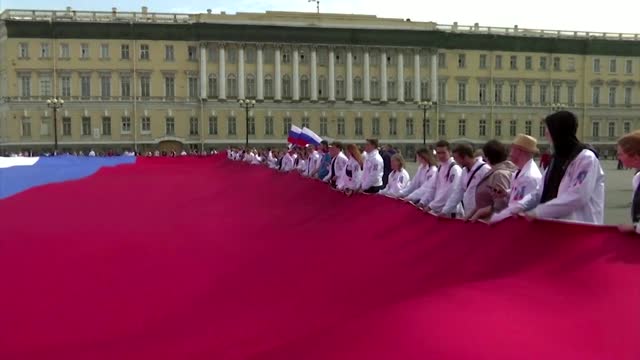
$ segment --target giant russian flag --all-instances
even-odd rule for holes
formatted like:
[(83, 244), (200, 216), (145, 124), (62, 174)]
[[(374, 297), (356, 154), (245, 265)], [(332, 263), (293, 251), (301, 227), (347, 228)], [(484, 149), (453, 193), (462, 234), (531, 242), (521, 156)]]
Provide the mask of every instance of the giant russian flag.
[(302, 129), (294, 125), (291, 125), (291, 127), (288, 133), (288, 140), (287, 138), (288, 143), (296, 145), (304, 145), (301, 141)]
[(308, 144), (316, 146), (320, 144), (322, 140), (323, 139), (310, 129), (306, 127), (304, 127), (301, 134), (300, 138), (302, 142), (306, 145)]
[[(510, 219), (493, 227), (434, 218), (403, 202), (380, 196), (355, 195), (349, 198), (322, 183), (228, 160), (223, 155), (209, 158), (138, 158), (135, 163), (103, 167), (89, 177), (26, 189), (0, 201), (0, 360), (190, 360), (208, 359), (287, 360), (292, 359), (401, 360), (515, 360), (636, 360), (640, 358), (640, 244), (637, 237), (622, 235), (613, 228)], [(66, 162), (67, 170), (83, 164)]]

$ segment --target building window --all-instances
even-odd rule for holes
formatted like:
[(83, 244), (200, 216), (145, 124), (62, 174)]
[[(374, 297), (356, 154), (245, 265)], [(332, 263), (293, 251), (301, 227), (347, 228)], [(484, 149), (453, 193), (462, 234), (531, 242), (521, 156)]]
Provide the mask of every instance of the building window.
[(575, 86), (573, 85), (569, 85), (567, 88), (567, 102), (569, 106), (573, 106), (575, 103)]
[(165, 134), (168, 135), (175, 135), (175, 119), (172, 117), (167, 117), (165, 120)]
[(494, 131), (495, 137), (501, 137), (502, 135), (502, 121), (500, 120), (495, 120), (494, 125)]
[(525, 59), (525, 70), (532, 70), (532, 57), (530, 56), (526, 56)]
[(174, 61), (175, 59), (175, 53), (174, 46), (172, 45), (165, 45), (165, 61)]
[(375, 136), (379, 136), (380, 134), (380, 120), (378, 117), (374, 117), (372, 120), (372, 135)]
[(81, 75), (81, 97), (85, 98), (89, 98), (91, 95), (91, 79), (90, 75)]
[(247, 64), (254, 64), (256, 61), (256, 49), (252, 47), (247, 47), (245, 50), (245, 60)]
[(109, 59), (109, 44), (101, 44), (100, 49), (100, 58), (103, 59)]
[(510, 69), (513, 70), (517, 70), (517, 57), (516, 55), (512, 55), (511, 57), (510, 55)]
[(464, 119), (459, 119), (458, 124), (458, 136), (463, 137), (467, 136), (466, 135), (466, 120)]
[(398, 135), (397, 134), (397, 118), (393, 117), (389, 118), (389, 135), (394, 136)]
[(188, 54), (188, 60), (191, 61), (196, 61), (198, 56), (197, 55), (197, 47), (195, 46), (188, 46), (187, 50)]
[(89, 46), (90, 45), (86, 43), (82, 43), (84, 44), (81, 44), (80, 58), (83, 59), (88, 59), (90, 55)]
[(52, 83), (50, 75), (41, 75), (40, 78), (40, 95), (44, 97), (47, 97), (52, 95)]
[(623, 124), (623, 128), (624, 134), (626, 134), (630, 133), (631, 129), (631, 123), (629, 121), (625, 121)]
[(495, 69), (502, 69), (502, 55), (496, 55), (495, 58)]
[(126, 134), (130, 133), (131, 131), (131, 119), (129, 116), (125, 116), (121, 118), (121, 133)]
[(229, 97), (236, 98), (238, 97), (238, 92), (237, 79), (235, 75), (233, 74), (229, 74), (227, 78), (227, 94)]
[(49, 43), (41, 43), (41, 47), (40, 58), (41, 58), (45, 59), (50, 58), (50, 48)]
[(69, 59), (70, 57), (70, 51), (69, 44), (65, 43), (61, 43), (63, 44), (60, 44), (60, 51), (59, 58), (62, 59)]
[(236, 134), (236, 118), (233, 116), (229, 116), (228, 119), (228, 135), (232, 135), (235, 136)]
[(339, 117), (337, 120), (337, 135), (340, 136), (344, 136), (346, 132), (345, 125), (345, 120), (343, 117)]
[(510, 84), (510, 95), (509, 93), (510, 103), (512, 105), (517, 105), (517, 84)]
[(21, 59), (25, 59), (29, 58), (29, 47), (28, 43), (20, 43), (19, 46), (19, 58)]
[(427, 136), (431, 136), (431, 128), (430, 123), (431, 123), (429, 118), (428, 117), (424, 123), (424, 130)]
[(62, 120), (62, 124), (63, 136), (71, 136), (72, 126), (70, 117), (63, 117)]
[(283, 120), (283, 124), (282, 133), (284, 136), (287, 136), (292, 124), (292, 120), (289, 116), (285, 116)]
[(545, 71), (547, 70), (547, 57), (543, 56), (541, 58), (540, 56), (539, 68), (540, 70)]
[(282, 78), (282, 94), (283, 98), (288, 99), (292, 97), (291, 80), (291, 79), (288, 75), (284, 75)]
[(556, 71), (561, 71), (561, 58), (559, 57), (554, 57), (553, 60), (553, 70)]
[(91, 118), (87, 116), (83, 116), (81, 122), (81, 131), (82, 129), (81, 135), (84, 136), (90, 136), (91, 134)]
[(188, 79), (188, 96), (191, 98), (197, 98), (199, 90), (198, 85), (198, 77), (196, 76), (189, 76)]
[(189, 135), (191, 136), (195, 136), (199, 135), (199, 121), (197, 117), (192, 117), (194, 116), (190, 117), (189, 128)]
[(111, 136), (112, 131), (111, 126), (111, 118), (109, 117), (102, 117), (102, 135), (105, 136)]
[(539, 134), (538, 134), (541, 139), (545, 137), (546, 135), (546, 125), (544, 121), (545, 120), (541, 120), (539, 126)]
[(438, 68), (446, 68), (446, 54), (444, 53), (438, 53)]
[(127, 98), (131, 96), (131, 78), (127, 76), (124, 76), (120, 78), (121, 84), (121, 95), (123, 98)]
[(632, 104), (632, 88), (630, 87), (626, 87), (625, 90), (624, 96), (624, 100), (625, 106), (631, 106)]
[(561, 86), (559, 85), (553, 85), (553, 103), (557, 104), (560, 103)]
[(271, 76), (267, 75), (264, 80), (264, 97), (267, 98), (273, 98), (273, 82)]
[(356, 119), (355, 117), (355, 136), (363, 136), (363, 120), (361, 117), (357, 117)]
[(439, 81), (438, 86), (438, 102), (442, 104), (446, 103), (447, 98), (446, 95), (446, 80), (441, 80), (443, 81)]
[(609, 122), (608, 125), (608, 137), (613, 138), (616, 136), (616, 123), (614, 122)]
[(144, 133), (149, 133), (151, 130), (151, 121), (150, 117), (146, 116), (143, 116), (141, 120), (141, 132)]
[(413, 136), (414, 134), (414, 122), (413, 118), (409, 118), (406, 118), (405, 128), (405, 132), (406, 136)]
[(111, 97), (111, 76), (107, 75), (103, 75), (102, 77), (101, 75), (101, 95), (103, 99), (107, 99)]
[(567, 70), (571, 72), (575, 71), (576, 66), (575, 63), (575, 58), (573, 57), (569, 57), (567, 60)]
[(168, 98), (173, 98), (175, 95), (175, 79), (173, 75), (169, 75), (165, 76), (165, 97)]
[(531, 120), (527, 120), (526, 122), (525, 120), (525, 134), (531, 136), (532, 136), (532, 122)]
[(255, 118), (252, 116), (250, 116), (247, 120), (247, 124), (248, 128), (247, 129), (249, 135), (255, 135), (256, 132), (255, 127)]
[(379, 99), (380, 97), (380, 90), (378, 81), (376, 78), (372, 78), (370, 82), (370, 93), (371, 99)]
[(218, 120), (217, 116), (210, 116), (208, 120), (208, 134), (211, 135), (218, 135)]
[(479, 136), (482, 137), (486, 137), (487, 124), (485, 119), (481, 119), (479, 122)]
[(320, 118), (320, 136), (327, 136), (328, 134), (328, 122), (327, 118), (323, 116), (323, 117)]
[(303, 75), (300, 79), (300, 98), (303, 99), (309, 99), (310, 97), (310, 91), (309, 80), (307, 76)]
[(255, 77), (252, 75), (248, 75), (246, 78), (246, 92), (245, 96), (249, 98), (255, 98), (256, 96), (256, 90)]
[(22, 75), (20, 75), (20, 91), (21, 97), (30, 97), (31, 95), (31, 76), (26, 74)]
[(464, 54), (458, 54), (458, 68), (465, 68), (466, 66), (466, 55)]
[(127, 44), (122, 44), (121, 47), (121, 59), (125, 60), (130, 58), (129, 47), (129, 45)]
[(502, 93), (503, 84), (501, 83), (497, 83), (495, 84), (494, 99), (494, 103), (497, 104), (502, 104), (502, 100), (503, 96)]
[(425, 101), (428, 99), (430, 99), (430, 96), (429, 91), (430, 91), (428, 82), (426, 81), (421, 81), (421, 100)]
[(600, 88), (598, 87), (593, 87), (592, 92), (592, 105), (595, 106), (599, 106), (600, 90)]
[(140, 82), (141, 86), (140, 87), (141, 93), (141, 97), (149, 97), (151, 96), (150, 77), (149, 75), (141, 75), (140, 78)]
[(616, 59), (610, 59), (609, 66), (609, 72), (612, 73), (616, 73), (617, 71), (617, 63)]
[(593, 72), (598, 73), (600, 72), (600, 60), (599, 58), (595, 58), (594, 60), (593, 58)]
[(274, 133), (274, 122), (273, 117), (269, 116), (265, 117), (265, 135), (272, 136)]
[(628, 74), (632, 74), (633, 70), (633, 61), (631, 60), (626, 60), (625, 65), (625, 73)]
[(487, 102), (487, 83), (480, 83), (479, 86), (479, 100), (480, 104), (486, 104)]
[(211, 74), (208, 78), (208, 97), (210, 98), (214, 98), (218, 96), (218, 87), (217, 78), (215, 75)]
[(609, 90), (609, 106), (611, 107), (615, 107), (616, 101), (616, 88), (614, 87), (610, 87)]
[(309, 128), (310, 126), (310, 120), (307, 116), (303, 116), (301, 120), (301, 124), (302, 128)]
[(396, 82), (392, 79), (387, 81), (387, 87), (388, 99), (393, 100), (397, 99), (397, 93)]
[(31, 129), (31, 122), (30, 118), (26, 118), (26, 117), (22, 119), (21, 126), (21, 135), (24, 137), (31, 137), (32, 132)]
[(353, 88), (353, 98), (357, 100), (361, 100), (363, 97), (363, 93), (362, 80), (359, 76), (354, 79)]
[(149, 60), (150, 58), (149, 49), (149, 45), (145, 44), (141, 44), (140, 47), (140, 59), (143, 60)]
[(66, 76), (61, 76), (60, 80), (61, 86), (61, 96), (66, 97), (70, 97), (71, 95), (71, 80), (70, 76), (64, 75)]
[(593, 121), (592, 126), (592, 137), (596, 138), (600, 136), (599, 134), (600, 126), (599, 122), (597, 121)]
[(514, 137), (516, 136), (517, 132), (517, 122), (516, 120), (512, 120), (510, 121), (509, 132), (509, 136)]
[(540, 85), (540, 104), (542, 105), (546, 105), (547, 103), (547, 85)]
[(446, 136), (446, 124), (445, 119), (439, 119), (438, 122), (438, 136), (442, 137)]
[(414, 99), (413, 88), (413, 81), (409, 80), (405, 80), (404, 83), (404, 96), (405, 100), (410, 101), (411, 101)]
[(485, 54), (480, 54), (479, 59), (479, 68), (482, 69), (486, 69), (487, 67), (487, 55)]
[(235, 48), (228, 48), (226, 53), (227, 61), (228, 63), (235, 64), (237, 61), (237, 49)]
[(533, 96), (533, 85), (529, 84), (526, 84), (525, 87), (525, 103), (527, 106), (531, 106), (533, 102), (532, 100)]
[(467, 84), (463, 82), (459, 82), (461, 83), (458, 83), (458, 102), (461, 103), (466, 103), (466, 86)]

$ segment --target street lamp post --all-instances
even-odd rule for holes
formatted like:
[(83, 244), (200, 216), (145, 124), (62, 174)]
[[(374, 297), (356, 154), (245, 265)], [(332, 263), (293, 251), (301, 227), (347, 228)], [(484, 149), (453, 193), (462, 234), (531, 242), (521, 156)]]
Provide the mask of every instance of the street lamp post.
[(57, 113), (58, 109), (62, 108), (64, 104), (64, 100), (57, 97), (52, 98), (47, 100), (47, 106), (53, 110), (54, 130), (54, 155), (57, 154), (58, 148), (58, 134)]
[(420, 102), (418, 105), (419, 108), (423, 110), (423, 124), (422, 128), (423, 132), (423, 145), (426, 146), (426, 140), (427, 134), (426, 127), (427, 115), (427, 111), (431, 109), (436, 103), (431, 101), (428, 98), (427, 101)]
[(249, 142), (249, 109), (255, 107), (256, 101), (254, 100), (242, 100), (242, 99), (238, 101), (240, 106), (241, 107), (245, 109), (245, 137), (246, 135), (245, 142), (245, 148), (248, 148)]

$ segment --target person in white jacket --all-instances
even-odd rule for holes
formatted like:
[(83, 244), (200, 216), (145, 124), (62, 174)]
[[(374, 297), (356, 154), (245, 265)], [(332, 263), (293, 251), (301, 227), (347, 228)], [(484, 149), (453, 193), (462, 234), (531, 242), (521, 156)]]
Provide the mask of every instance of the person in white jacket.
[(344, 191), (347, 195), (351, 195), (352, 193), (360, 188), (361, 182), (363, 160), (359, 150), (355, 144), (348, 144), (346, 149), (348, 160), (345, 169), (344, 175), (339, 180), (337, 186), (338, 189)]
[(441, 212), (442, 216), (448, 217), (451, 214), (462, 217), (475, 212), (476, 208), (476, 190), (478, 185), (492, 168), (481, 159), (474, 157), (473, 148), (467, 144), (462, 144), (457, 146), (453, 151), (453, 157), (456, 163), (462, 167), (461, 181), (459, 181), (458, 186), (452, 193)]
[(289, 172), (295, 169), (295, 160), (297, 156), (294, 151), (295, 150), (291, 149), (283, 156), (282, 161), (281, 171), (284, 172)]
[(576, 116), (568, 111), (560, 111), (545, 117), (546, 133), (547, 139), (553, 146), (553, 154), (551, 163), (548, 170), (544, 173), (541, 189), (534, 195), (540, 204), (525, 215), (530, 220), (537, 218), (551, 219), (594, 224), (603, 224), (604, 220), (605, 186), (605, 176), (596, 153), (592, 148), (580, 142), (576, 137), (578, 125)]
[(378, 150), (379, 145), (377, 139), (368, 139), (365, 146), (366, 156), (364, 161), (364, 165), (361, 188), (362, 192), (371, 194), (378, 193), (383, 187), (383, 179), (384, 165), (383, 160)]
[(306, 168), (303, 176), (310, 177), (316, 173), (318, 168), (320, 167), (321, 159), (320, 154), (316, 151), (315, 147), (311, 145), (307, 145), (306, 148), (307, 155)]
[(423, 197), (427, 187), (426, 185), (429, 179), (435, 175), (437, 171), (436, 161), (430, 150), (421, 147), (416, 153), (417, 160), (420, 164), (414, 176), (407, 187), (402, 190), (399, 197), (409, 202), (416, 203)]
[(401, 154), (397, 153), (391, 157), (391, 166), (392, 170), (390, 174), (387, 186), (382, 190), (378, 193), (383, 195), (395, 198), (399, 197), (401, 193), (408, 185), (410, 181), (410, 176), (404, 167), (405, 163), (403, 158)]
[(617, 155), (624, 168), (636, 169), (636, 173), (632, 181), (632, 185), (633, 193), (631, 201), (631, 224), (627, 224), (619, 225), (619, 230), (623, 232), (635, 232), (640, 234), (640, 131), (637, 130), (620, 138), (617, 145)]
[[(451, 155), (450, 144), (446, 141), (442, 140), (436, 143), (436, 154), (440, 164), (435, 180), (427, 191), (428, 196), (424, 197), (421, 201), (425, 201), (423, 204), (425, 212), (430, 212), (436, 215), (441, 215), (445, 207), (447, 201), (458, 187), (461, 180), (462, 170), (455, 162)], [(446, 215), (454, 217), (458, 215), (461, 211), (457, 207), (454, 211)]]
[(333, 141), (329, 147), (329, 152), (332, 158), (329, 168), (329, 172), (323, 181), (329, 183), (332, 188), (337, 188), (338, 183), (344, 175), (346, 166), (348, 159), (343, 152), (343, 146), (341, 142)]

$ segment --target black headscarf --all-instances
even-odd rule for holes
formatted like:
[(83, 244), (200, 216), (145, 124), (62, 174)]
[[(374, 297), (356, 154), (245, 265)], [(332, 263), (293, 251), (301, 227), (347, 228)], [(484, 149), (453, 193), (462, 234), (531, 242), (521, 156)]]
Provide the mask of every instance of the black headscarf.
[(544, 121), (551, 137), (554, 151), (549, 169), (545, 177), (543, 191), (540, 202), (545, 203), (557, 197), (560, 184), (571, 161), (576, 158), (581, 151), (588, 148), (585, 144), (581, 143), (576, 136), (578, 127), (577, 117), (569, 111), (560, 111), (546, 117)]

